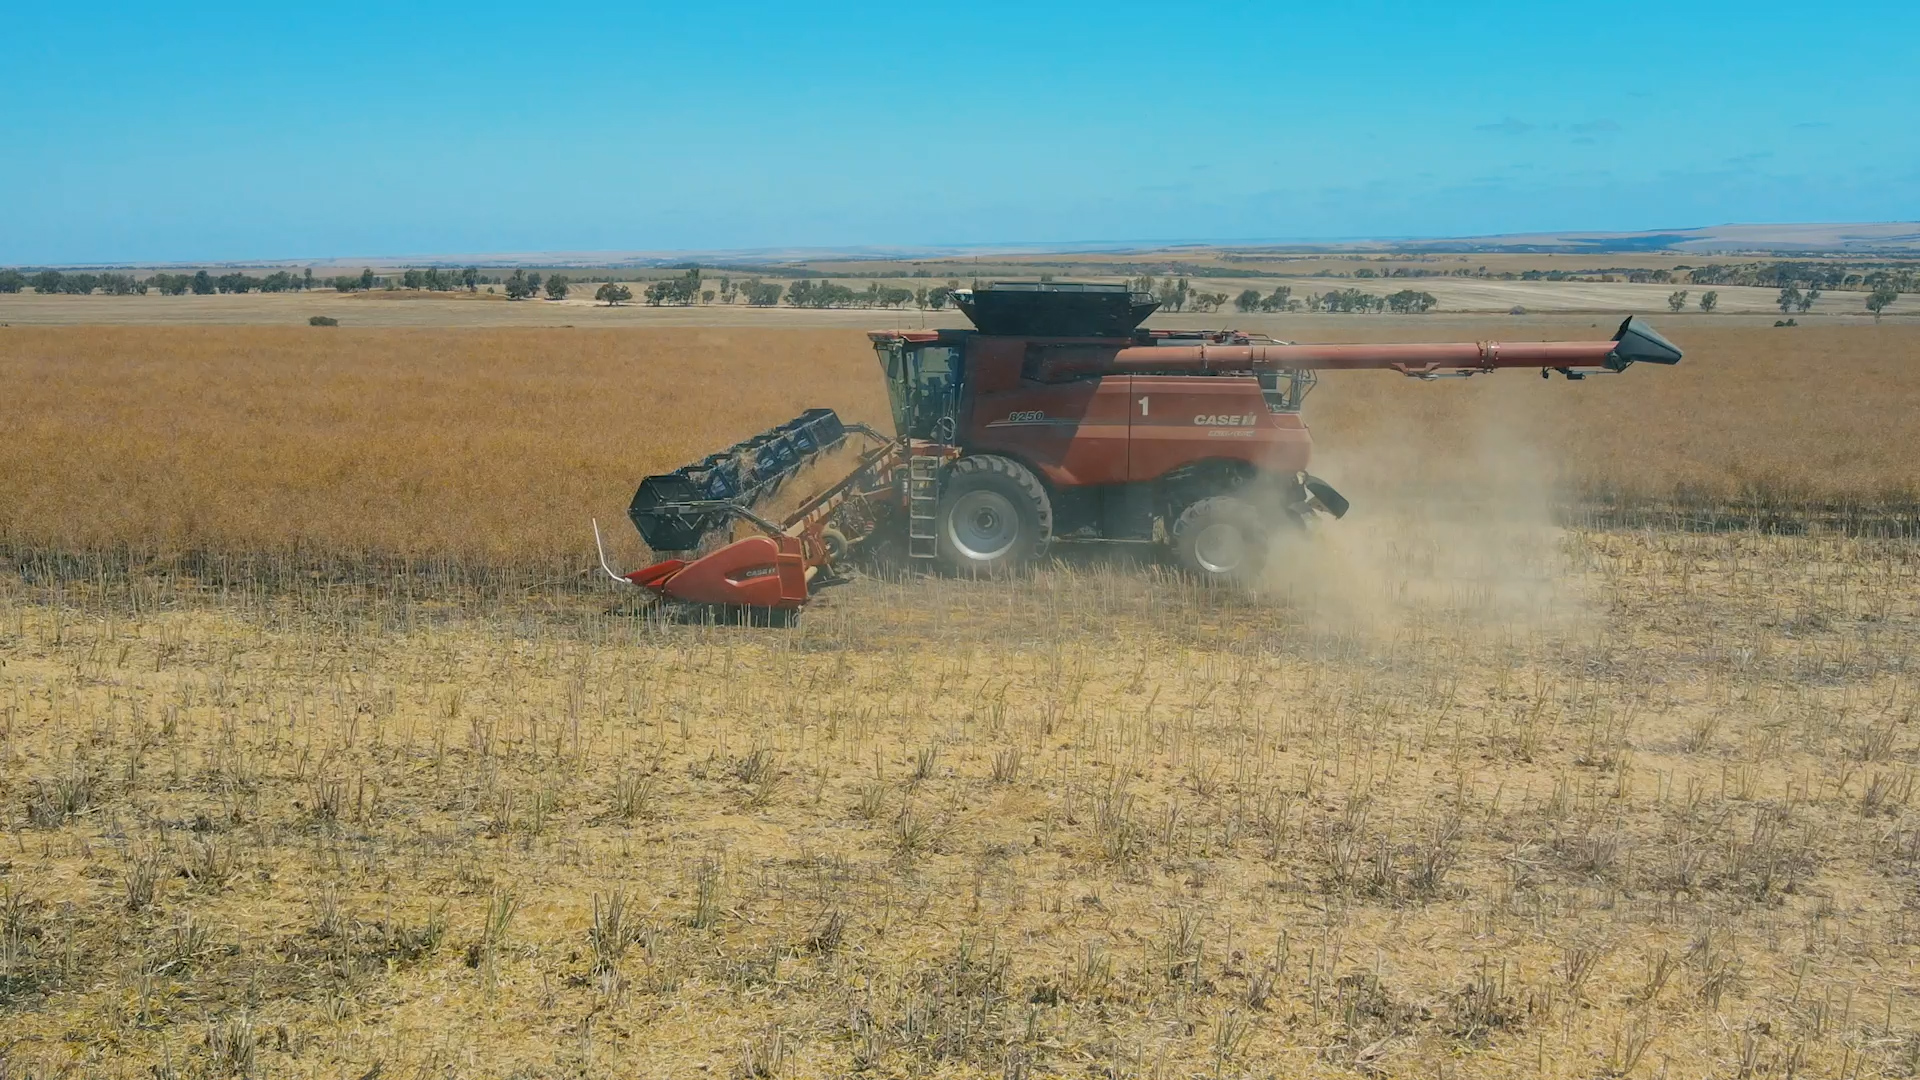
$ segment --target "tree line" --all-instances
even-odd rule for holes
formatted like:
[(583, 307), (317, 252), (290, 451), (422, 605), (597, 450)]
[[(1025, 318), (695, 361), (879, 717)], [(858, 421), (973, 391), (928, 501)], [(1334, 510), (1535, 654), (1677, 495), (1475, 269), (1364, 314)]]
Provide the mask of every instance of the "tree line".
[(1920, 292), (1920, 265), (1904, 263), (1863, 263), (1851, 264), (1797, 261), (1734, 263), (1684, 268), (1691, 283), (1706, 285), (1733, 285), (1783, 289), (1789, 286), (1811, 286), (1830, 291), (1839, 290), (1871, 292), (1888, 285), (1897, 293)]
[(1437, 299), (1430, 293), (1408, 289), (1385, 295), (1371, 294), (1357, 288), (1348, 288), (1294, 299), (1290, 286), (1278, 286), (1265, 295), (1254, 289), (1243, 290), (1234, 300), (1235, 308), (1242, 312), (1299, 312), (1370, 313), (1387, 312), (1409, 314), (1424, 314), (1437, 306)]
[[(708, 280), (699, 266), (687, 267), (680, 276), (655, 280), (646, 286), (642, 295), (649, 306), (688, 306), (698, 304), (741, 304), (754, 307), (774, 307), (784, 301), (792, 307), (816, 309), (841, 308), (903, 308), (910, 303), (920, 309), (943, 310), (959, 287), (958, 279), (950, 279), (943, 285), (910, 289), (872, 281), (861, 291), (825, 278), (802, 278), (786, 285), (753, 277), (737, 282), (730, 275)], [(594, 297), (613, 306), (633, 298), (630, 288), (610, 281)]]
[[(28, 273), (15, 269), (0, 269), (0, 293), (18, 293), (30, 288), (43, 295), (85, 295), (97, 292), (108, 295), (144, 295), (150, 292), (166, 295), (204, 295), (258, 292), (270, 293), (330, 289), (346, 292), (407, 288), (435, 291), (477, 291), (481, 285), (505, 285), (532, 280), (534, 293), (541, 287), (540, 275), (520, 270), (506, 278), (481, 274), (478, 268), (408, 268), (396, 276), (376, 275), (369, 267), (352, 274), (316, 277), (311, 267), (300, 272), (276, 271), (259, 277), (238, 271), (216, 274), (204, 269), (190, 273), (157, 272), (142, 278), (126, 273), (65, 272), (51, 269)], [(554, 275), (563, 283), (569, 280), (563, 275)]]
[[(317, 278), (310, 267), (302, 272), (278, 271), (258, 277), (239, 272), (158, 272), (141, 279), (127, 273), (0, 270), (0, 293), (18, 293), (30, 287), (40, 294), (197, 295), (294, 292), (326, 287), (343, 293), (384, 288), (471, 292), (500, 285), (510, 300), (567, 298), (574, 282), (569, 276), (516, 269), (507, 277), (487, 276), (473, 268), (410, 268), (391, 278), (364, 267), (359, 273)], [(820, 277), (802, 277), (786, 286), (754, 276), (740, 282), (723, 275), (712, 286), (696, 264), (675, 277), (651, 280), (642, 296), (650, 306), (722, 303), (771, 308), (783, 302), (798, 308), (895, 308), (944, 309), (961, 283), (951, 277), (942, 285), (907, 288), (870, 281), (863, 291)], [(1630, 272), (1632, 280), (1724, 284), (1778, 288), (1776, 303), (1783, 314), (1808, 312), (1827, 290), (1866, 291), (1865, 306), (1877, 319), (1906, 292), (1920, 291), (1920, 269), (1902, 264), (1852, 265), (1783, 261)], [(1430, 293), (1408, 289), (1381, 296), (1352, 287), (1295, 297), (1290, 286), (1276, 286), (1269, 294), (1247, 288), (1231, 301), (1240, 312), (1428, 312), (1438, 303)], [(1195, 288), (1187, 275), (1145, 275), (1127, 280), (1132, 290), (1150, 295), (1168, 312), (1213, 312), (1227, 304), (1228, 294)], [(1613, 271), (1553, 271), (1504, 272), (1500, 277), (1528, 280), (1614, 280)], [(594, 298), (615, 305), (634, 298), (629, 287), (609, 280)], [(1431, 276), (1425, 268), (1394, 268), (1389, 272), (1359, 268), (1352, 277)], [(1691, 290), (1679, 289), (1668, 295), (1669, 308), (1676, 313), (1687, 307)], [(1701, 312), (1715, 311), (1720, 294), (1709, 289), (1695, 301)], [(1323, 270), (1318, 276), (1349, 276)]]

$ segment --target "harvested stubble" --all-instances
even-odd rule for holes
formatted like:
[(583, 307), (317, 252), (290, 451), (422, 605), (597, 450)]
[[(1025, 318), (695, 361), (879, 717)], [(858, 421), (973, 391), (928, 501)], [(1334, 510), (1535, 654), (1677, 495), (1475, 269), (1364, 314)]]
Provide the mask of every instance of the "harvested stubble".
[[(1060, 566), (1026, 582), (869, 581), (832, 592), (792, 631), (662, 624), (578, 595), (503, 610), (456, 593), (428, 606), (364, 584), (208, 593), (69, 564), (0, 582), (0, 804), (11, 836), (0, 916), (9, 1075), (511, 1076), (1174, 1075), (1898, 1075), (1920, 1056), (1913, 890), (1920, 885), (1920, 817), (1914, 806), (1920, 559), (1905, 541), (1733, 534), (1551, 532), (1426, 554), (1425, 568), (1332, 585), (1320, 537), (1274, 594), (1235, 600), (1134, 569)], [(1410, 519), (1394, 535), (1419, 550), (1425, 523)]]

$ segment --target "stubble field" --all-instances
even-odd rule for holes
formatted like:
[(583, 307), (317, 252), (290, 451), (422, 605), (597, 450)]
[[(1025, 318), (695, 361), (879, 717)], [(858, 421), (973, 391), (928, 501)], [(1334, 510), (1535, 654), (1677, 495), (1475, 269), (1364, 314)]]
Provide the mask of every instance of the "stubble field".
[[(864, 340), (848, 330), (320, 331), (242, 328), (0, 329), (0, 541), (0, 824), (0, 1057), (10, 1075), (203, 1076), (1903, 1076), (1920, 1070), (1920, 816), (1914, 809), (1920, 550), (1913, 545), (1916, 331), (1907, 327), (1722, 327), (1674, 325), (1688, 361), (1573, 385), (1516, 374), (1426, 385), (1374, 373), (1329, 378), (1308, 401), (1323, 467), (1357, 509), (1300, 546), (1249, 596), (1203, 592), (1149, 565), (1078, 555), (1018, 583), (872, 578), (826, 593), (794, 630), (679, 625), (593, 583), (586, 516), (617, 519), (634, 482), (818, 403), (877, 421), (885, 401)], [(1303, 319), (1270, 328), (1294, 339), (1495, 336), (1501, 323)], [(1572, 319), (1533, 336), (1606, 334)]]

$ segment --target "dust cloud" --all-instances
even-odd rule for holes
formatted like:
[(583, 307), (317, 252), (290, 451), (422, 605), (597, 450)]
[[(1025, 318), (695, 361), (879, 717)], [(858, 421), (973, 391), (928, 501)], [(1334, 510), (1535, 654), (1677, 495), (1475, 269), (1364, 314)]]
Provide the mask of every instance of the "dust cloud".
[(1312, 472), (1332, 484), (1354, 504), (1345, 519), (1321, 516), (1304, 539), (1274, 553), (1265, 584), (1269, 596), (1302, 607), (1328, 625), (1390, 634), (1410, 620), (1439, 618), (1481, 629), (1537, 630), (1567, 626), (1582, 613), (1564, 549), (1565, 531), (1556, 521), (1560, 469), (1551, 441), (1552, 403), (1518, 373), (1425, 383), (1361, 373), (1372, 381), (1351, 378), (1320, 388), (1326, 400), (1308, 404), (1317, 442)]

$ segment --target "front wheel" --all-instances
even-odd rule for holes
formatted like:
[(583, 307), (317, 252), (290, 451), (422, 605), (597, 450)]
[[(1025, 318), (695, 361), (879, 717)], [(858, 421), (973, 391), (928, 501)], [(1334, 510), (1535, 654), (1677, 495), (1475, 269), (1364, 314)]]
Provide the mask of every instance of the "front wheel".
[(821, 530), (820, 538), (826, 562), (829, 566), (843, 564), (848, 560), (851, 548), (850, 540), (840, 528), (828, 526)]
[(943, 483), (935, 521), (938, 554), (943, 565), (953, 572), (972, 575), (1013, 571), (1042, 555), (1050, 538), (1052, 520), (1050, 500), (1044, 487), (1028, 469), (1011, 459), (984, 455), (960, 459), (950, 467)]
[(1197, 501), (1184, 510), (1172, 527), (1170, 539), (1174, 560), (1184, 571), (1210, 584), (1244, 584), (1257, 580), (1266, 563), (1272, 532), (1256, 507), (1244, 500), (1230, 496), (1218, 496)]

